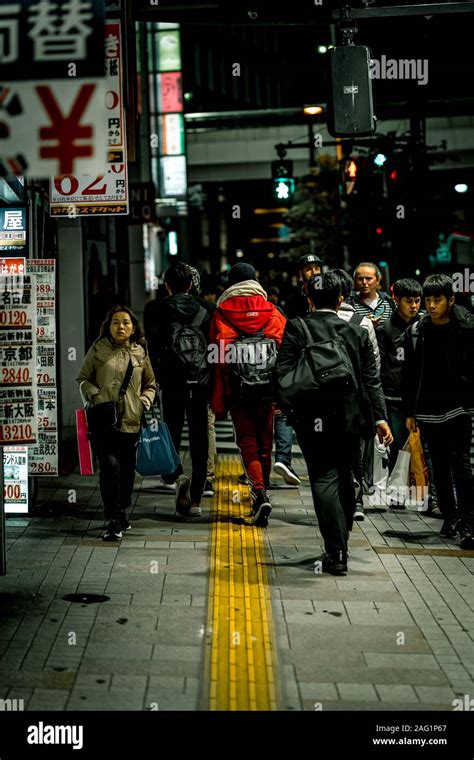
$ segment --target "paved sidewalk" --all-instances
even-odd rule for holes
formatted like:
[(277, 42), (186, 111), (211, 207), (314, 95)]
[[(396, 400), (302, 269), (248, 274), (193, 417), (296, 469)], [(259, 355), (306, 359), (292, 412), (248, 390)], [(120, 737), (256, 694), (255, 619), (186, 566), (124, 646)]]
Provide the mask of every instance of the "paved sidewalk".
[[(100, 541), (103, 522), (96, 478), (71, 477), (42, 481), (39, 498), (51, 507), (46, 517), (7, 518), (8, 575), (0, 579), (0, 699), (23, 699), (26, 710), (206, 710), (209, 706), (201, 698), (207, 637), (207, 608), (211, 499), (203, 499), (203, 516), (178, 523), (174, 517), (174, 495), (151, 487), (159, 480), (137, 478), (130, 530), (119, 547)], [(355, 525), (351, 540), (349, 574), (343, 579), (315, 573), (313, 564), (322, 550), (307, 479), (300, 489), (283, 487), (281, 480), (274, 479), (280, 486), (270, 492), (274, 507), (269, 525), (266, 566), (272, 588), (283, 710), (427, 710), (451, 710), (454, 698), (474, 693), (474, 631), (473, 592), (474, 552), (460, 552), (456, 544), (439, 538), (440, 522), (410, 511), (398, 513), (369, 509), (366, 521)], [(73, 593), (106, 594), (111, 600), (97, 604), (73, 603), (62, 598)], [(298, 471), (303, 472), (302, 460), (295, 460)]]

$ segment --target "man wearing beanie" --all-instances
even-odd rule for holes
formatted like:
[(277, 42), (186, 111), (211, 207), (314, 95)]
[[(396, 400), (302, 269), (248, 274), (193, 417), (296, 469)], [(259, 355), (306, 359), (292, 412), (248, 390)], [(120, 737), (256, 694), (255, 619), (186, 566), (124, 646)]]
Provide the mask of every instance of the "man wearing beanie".
[(214, 383), (211, 399), (211, 406), (217, 419), (222, 419), (230, 411), (236, 434), (236, 438), (247, 475), (250, 481), (253, 501), (252, 510), (252, 523), (266, 528), (271, 508), (266, 491), (269, 485), (273, 436), (273, 403), (266, 397), (258, 398), (258, 388), (252, 401), (242, 399), (235, 390), (235, 371), (230, 360), (232, 354), (226, 350), (228, 346), (243, 337), (260, 335), (275, 342), (277, 349), (280, 346), (286, 322), (284, 315), (268, 300), (266, 292), (257, 280), (255, 268), (248, 263), (240, 262), (232, 267), (229, 273), (228, 286), (220, 298), (210, 327), (210, 345), (218, 348), (217, 354), (219, 358), (215, 366)]

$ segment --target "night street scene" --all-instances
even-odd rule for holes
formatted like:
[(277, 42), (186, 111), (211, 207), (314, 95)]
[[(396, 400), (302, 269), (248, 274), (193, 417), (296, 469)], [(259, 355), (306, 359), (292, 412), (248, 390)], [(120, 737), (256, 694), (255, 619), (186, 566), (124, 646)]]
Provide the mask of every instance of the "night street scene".
[(159, 751), (172, 740), (180, 752), (208, 751), (208, 737), (218, 732), (240, 750), (279, 748), (283, 737), (319, 752), (471, 760), (474, 695), (474, 110), (474, 2), (399, 0), (208, 0), (0, 0), (0, 760), (80, 751), (89, 758), (105, 747), (119, 758)]

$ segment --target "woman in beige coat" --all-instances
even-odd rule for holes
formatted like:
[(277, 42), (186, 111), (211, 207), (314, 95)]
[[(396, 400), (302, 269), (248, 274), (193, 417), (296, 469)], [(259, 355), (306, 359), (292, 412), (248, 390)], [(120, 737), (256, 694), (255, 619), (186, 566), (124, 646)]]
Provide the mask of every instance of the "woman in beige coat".
[(120, 431), (98, 431), (92, 438), (93, 447), (99, 461), (99, 480), (105, 515), (108, 525), (103, 538), (107, 541), (119, 541), (122, 537), (122, 531), (130, 529), (126, 511), (130, 506), (135, 474), (136, 450), (143, 412), (151, 408), (156, 392), (156, 383), (141, 328), (136, 317), (128, 307), (117, 306), (110, 310), (103, 324), (98, 338), (88, 351), (77, 379), (82, 396), (93, 406), (109, 401), (119, 401), (119, 392), (131, 361), (132, 368), (131, 375), (126, 391), (119, 404), (121, 415)]

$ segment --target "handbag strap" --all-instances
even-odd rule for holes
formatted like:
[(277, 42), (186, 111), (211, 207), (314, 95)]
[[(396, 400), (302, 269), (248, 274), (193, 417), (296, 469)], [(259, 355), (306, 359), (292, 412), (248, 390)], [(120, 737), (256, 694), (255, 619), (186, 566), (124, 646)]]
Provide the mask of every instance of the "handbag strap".
[(133, 371), (133, 366), (131, 358), (130, 358), (125, 375), (123, 382), (119, 391), (119, 399), (124, 396), (128, 387)]
[(310, 331), (306, 322), (304, 318), (298, 317), (298, 319), (309, 342), (312, 343), (314, 342), (314, 338)]

